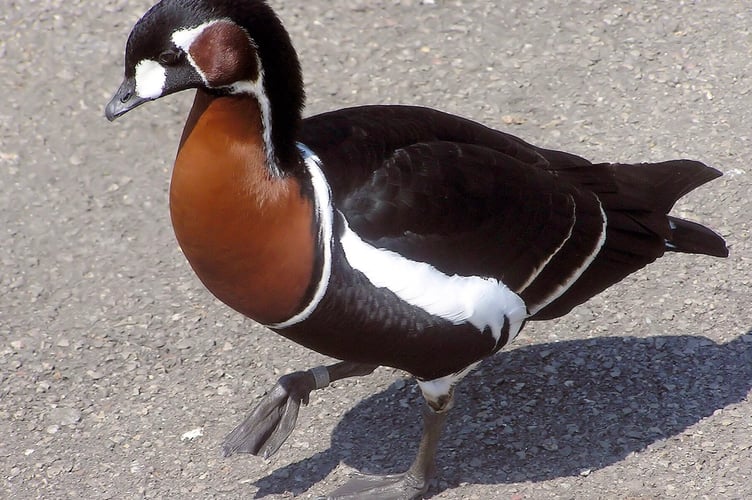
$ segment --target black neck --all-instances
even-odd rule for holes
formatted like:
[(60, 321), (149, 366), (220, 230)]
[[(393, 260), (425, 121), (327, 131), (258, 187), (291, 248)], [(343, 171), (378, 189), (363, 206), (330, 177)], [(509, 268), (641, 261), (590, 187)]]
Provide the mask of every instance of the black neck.
[(212, 10), (205, 14), (212, 17), (226, 17), (232, 19), (244, 28), (255, 42), (263, 69), (264, 90), (269, 100), (271, 115), (272, 141), (278, 166), (283, 171), (297, 169), (300, 156), (295, 145), (305, 99), (302, 74), (298, 58), (288, 33), (275, 13), (265, 2), (259, 0), (240, 2), (236, 0), (214, 0), (210, 7), (202, 2), (204, 6)]
[(298, 58), (289, 36), (279, 19), (269, 6), (264, 3), (250, 2), (246, 4), (235, 1), (229, 1), (241, 14), (241, 23), (248, 31), (257, 44), (264, 72), (264, 89), (269, 99), (271, 114), (272, 140), (280, 169), (298, 166), (299, 153), (296, 146), (296, 141), (305, 99), (302, 74)]

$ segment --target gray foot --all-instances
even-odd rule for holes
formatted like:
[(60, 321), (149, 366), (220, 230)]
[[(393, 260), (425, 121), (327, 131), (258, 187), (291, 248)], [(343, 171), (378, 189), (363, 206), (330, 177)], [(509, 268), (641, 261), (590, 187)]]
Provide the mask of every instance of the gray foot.
[(421, 498), (428, 488), (428, 481), (419, 478), (409, 472), (400, 474), (380, 476), (359, 474), (354, 475), (347, 483), (330, 494), (326, 499), (335, 500), (353, 500), (357, 499), (370, 500), (409, 500)]
[(275, 453), (289, 436), (295, 426), (301, 404), (307, 404), (310, 392), (316, 388), (314, 378), (310, 372), (296, 372), (282, 377), (273, 388), (259, 403), (249, 416), (226, 437), (222, 447), (224, 456), (229, 456), (235, 453), (249, 453), (267, 458)]

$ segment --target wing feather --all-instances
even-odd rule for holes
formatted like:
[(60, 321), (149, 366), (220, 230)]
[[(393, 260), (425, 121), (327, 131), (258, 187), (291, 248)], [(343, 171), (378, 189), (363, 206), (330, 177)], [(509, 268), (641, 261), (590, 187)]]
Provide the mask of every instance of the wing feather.
[(727, 253), (723, 239), (702, 226), (666, 216), (677, 199), (721, 173), (698, 162), (679, 160), (654, 164), (593, 164), (577, 155), (535, 147), (518, 138), (465, 119), (426, 108), (399, 106), (369, 106), (339, 110), (305, 119), (298, 138), (322, 159), (324, 173), (331, 187), (334, 206), (345, 216), (351, 229), (371, 245), (392, 250), (412, 260), (428, 263), (448, 275), (495, 277), (522, 296), (533, 314), (532, 319), (546, 319), (560, 316), (617, 281), (661, 256), (668, 249), (721, 255)]

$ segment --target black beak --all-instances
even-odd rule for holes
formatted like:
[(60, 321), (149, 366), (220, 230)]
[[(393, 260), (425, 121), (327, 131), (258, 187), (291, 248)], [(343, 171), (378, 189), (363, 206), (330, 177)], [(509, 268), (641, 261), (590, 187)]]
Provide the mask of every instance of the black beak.
[(141, 98), (137, 95), (135, 89), (135, 78), (126, 78), (110, 101), (106, 106), (105, 111), (105, 115), (110, 122), (136, 107), (152, 99)]

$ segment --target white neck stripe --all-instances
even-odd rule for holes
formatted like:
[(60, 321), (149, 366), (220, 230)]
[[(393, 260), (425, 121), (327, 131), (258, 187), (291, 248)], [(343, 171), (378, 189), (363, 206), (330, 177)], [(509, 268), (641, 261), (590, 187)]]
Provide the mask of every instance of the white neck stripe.
[[(228, 90), (232, 94), (248, 94), (254, 97), (258, 103), (262, 122), (264, 147), (269, 167), (276, 176), (281, 177), (282, 173), (277, 164), (272, 137), (272, 130), (271, 107), (270, 102), (264, 88), (264, 72), (257, 55), (258, 79), (254, 81), (249, 80), (236, 82), (226, 87), (220, 87)], [(300, 144), (298, 148), (302, 151), (301, 146), (307, 150), (317, 161), (321, 161), (306, 147)]]
[[(220, 22), (234, 23), (230, 18), (223, 18), (209, 21), (198, 26), (191, 28), (175, 31), (170, 38), (176, 46), (183, 50), (188, 61), (201, 78), (206, 88), (219, 88), (227, 90), (231, 94), (249, 94), (257, 99), (261, 115), (265, 153), (269, 167), (277, 177), (282, 175), (277, 162), (272, 139), (272, 124), (270, 103), (264, 88), (264, 70), (257, 53), (255, 54), (258, 71), (258, 78), (254, 81), (239, 81), (223, 87), (212, 87), (205, 73), (196, 62), (190, 52), (190, 48), (199, 36), (208, 28)], [(255, 47), (254, 41), (246, 31), (249, 43)]]

